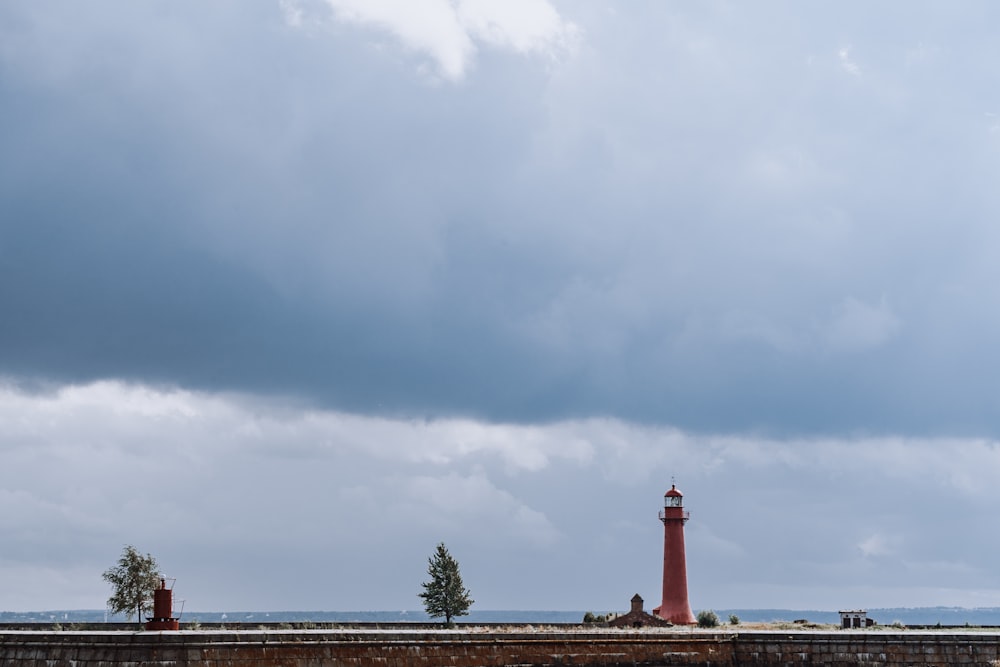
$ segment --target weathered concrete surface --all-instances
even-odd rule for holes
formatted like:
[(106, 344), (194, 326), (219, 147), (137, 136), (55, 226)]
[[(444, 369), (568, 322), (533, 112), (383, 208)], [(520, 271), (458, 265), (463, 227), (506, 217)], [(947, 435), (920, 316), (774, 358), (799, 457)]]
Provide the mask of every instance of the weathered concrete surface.
[(599, 666), (671, 665), (678, 666), (788, 666), (871, 667), (973, 665), (1000, 667), (1000, 633), (872, 632), (719, 632), (646, 630), (558, 632), (398, 631), (327, 630), (299, 631), (63, 632), (0, 632), (0, 665), (7, 667), (322, 667), (478, 667), (590, 665)]

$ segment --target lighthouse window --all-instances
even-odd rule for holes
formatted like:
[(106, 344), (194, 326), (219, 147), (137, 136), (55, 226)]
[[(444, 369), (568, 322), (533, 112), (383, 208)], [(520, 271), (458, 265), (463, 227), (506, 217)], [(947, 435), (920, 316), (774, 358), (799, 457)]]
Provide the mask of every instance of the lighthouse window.
[(678, 496), (668, 496), (666, 499), (666, 506), (671, 507), (678, 507), (682, 506), (682, 498)]

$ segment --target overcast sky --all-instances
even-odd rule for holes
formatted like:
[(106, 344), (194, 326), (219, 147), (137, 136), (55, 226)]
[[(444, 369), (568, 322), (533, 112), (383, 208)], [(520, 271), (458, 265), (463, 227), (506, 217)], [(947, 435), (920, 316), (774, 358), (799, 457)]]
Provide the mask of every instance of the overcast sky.
[(663, 494), (675, 478), (692, 516), (686, 528), (690, 597), (693, 608), (999, 606), (1000, 353), (1000, 8), (994, 3), (625, 2), (529, 0), (155, 0), (148, 2), (40, 0), (0, 3), (0, 610), (102, 608), (110, 590), (100, 576), (128, 543), (156, 556), (189, 610), (417, 610), (428, 557), (442, 540), (456, 557), (479, 609), (626, 610), (634, 592), (659, 603)]

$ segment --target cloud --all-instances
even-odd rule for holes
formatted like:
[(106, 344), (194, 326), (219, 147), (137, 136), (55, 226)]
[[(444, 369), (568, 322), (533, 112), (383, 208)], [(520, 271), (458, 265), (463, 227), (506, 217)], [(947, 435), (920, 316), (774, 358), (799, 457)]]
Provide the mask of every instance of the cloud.
[[(423, 0), (416, 2), (381, 0), (374, 2), (351, 0), (325, 0), (339, 21), (372, 26), (389, 33), (408, 49), (429, 56), (445, 79), (460, 81), (472, 65), (480, 44), (519, 54), (535, 54), (553, 58), (571, 49), (579, 33), (578, 27), (563, 19), (547, 0), (514, 0), (506, 2), (494, 2), (487, 0)], [(294, 26), (302, 25), (304, 9), (301, 3), (285, 0), (282, 5), (287, 21)]]
[(304, 12), (303, 8), (298, 0), (279, 0), (279, 6), (287, 24), (293, 27), (300, 28), (303, 24)]
[(858, 548), (865, 558), (891, 555), (895, 550), (892, 544), (893, 539), (877, 533), (870, 536), (858, 544)]
[[(0, 374), (9, 381), (0, 394), (4, 546), (1, 586), (20, 600), (102, 600), (100, 573), (127, 541), (158, 554), (204, 607), (411, 607), (429, 550), (442, 538), (461, 556), (482, 605), (602, 608), (657, 587), (662, 533), (655, 511), (672, 476), (689, 499), (692, 597), (707, 606), (853, 605), (845, 590), (886, 604), (978, 601), (999, 586), (984, 555), (997, 552), (996, 537), (981, 530), (996, 503), (1000, 310), (995, 143), (983, 140), (995, 118), (993, 9), (799, 8), (774, 17), (741, 5), (623, 5), (610, 12), (597, 3), (336, 3), (314, 0), (255, 3), (122, 3), (0, 3)], [(628, 571), (606, 569), (626, 552), (638, 556)]]
[[(942, 21), (933, 62), (906, 65), (913, 43), (896, 29), (884, 40), (859, 31), (850, 35), (876, 85), (849, 91), (834, 56), (804, 67), (816, 44), (843, 43), (841, 20), (813, 7), (765, 25), (748, 10), (633, 8), (611, 14), (590, 4), (441, 3), (426, 10), (381, 2), (333, 7), (322, 0), (243, 7), (176, 2), (165, 16), (146, 5), (89, 4), (87, 10), (35, 3), (5, 8), (2, 36), (0, 219), (4, 220), (0, 282), (0, 308), (11, 315), (0, 330), (0, 371), (21, 381), (85, 382), (113, 378), (201, 390), (282, 395), (333, 411), (414, 419), (466, 418), (532, 424), (597, 416), (711, 432), (751, 430), (818, 435), (835, 432), (993, 435), (999, 413), (984, 400), (997, 367), (984, 352), (1000, 326), (994, 312), (996, 204), (988, 187), (993, 148), (981, 141), (988, 86), (964, 85), (947, 73), (972, 59)], [(444, 58), (463, 85), (428, 86), (385, 56), (402, 52), (393, 26), (414, 32), (411, 50), (443, 78)], [(587, 38), (554, 68), (541, 67), (574, 33)], [(961, 70), (973, 81), (990, 76), (976, 64)]]
[[(662, 562), (662, 529), (655, 515), (673, 478), (693, 516), (687, 527), (690, 587), (699, 607), (796, 606), (832, 608), (847, 602), (815, 582), (818, 571), (826, 584), (866, 585), (873, 605), (910, 604), (916, 582), (930, 582), (946, 593), (926, 596), (921, 605), (977, 600), (981, 588), (998, 587), (988, 558), (1000, 545), (992, 533), (963, 528), (986, 520), (999, 497), (994, 482), (1000, 468), (1000, 447), (995, 442), (873, 438), (786, 440), (744, 436), (710, 436), (607, 419), (571, 420), (533, 427), (465, 420), (421, 422), (350, 415), (247, 395), (226, 395), (116, 382), (102, 382), (27, 392), (8, 384), (0, 390), (1, 528), (8, 538), (0, 569), (0, 583), (23, 608), (100, 607), (106, 594), (99, 576), (126, 542), (155, 554), (170, 576), (177, 576), (192, 609), (415, 608), (414, 590), (430, 549), (442, 539), (461, 557), (463, 572), (484, 608), (613, 608), (635, 591), (656, 595)], [(626, 553), (636, 566), (625, 570), (609, 565)], [(589, 576), (586, 591), (572, 583)], [(959, 568), (954, 549), (965, 554)]]
[(844, 46), (839, 49), (837, 53), (841, 67), (844, 71), (853, 76), (861, 76), (861, 69), (857, 62), (851, 57), (852, 46)]
[(444, 534), (459, 535), (472, 522), (486, 522), (496, 530), (486, 537), (486, 546), (493, 542), (506, 543), (513, 539), (531, 549), (552, 547), (560, 538), (559, 531), (543, 513), (520, 502), (511, 494), (495, 487), (481, 469), (468, 476), (447, 475), (442, 477), (418, 477), (399, 481), (404, 494), (401, 511), (415, 520), (432, 519)]

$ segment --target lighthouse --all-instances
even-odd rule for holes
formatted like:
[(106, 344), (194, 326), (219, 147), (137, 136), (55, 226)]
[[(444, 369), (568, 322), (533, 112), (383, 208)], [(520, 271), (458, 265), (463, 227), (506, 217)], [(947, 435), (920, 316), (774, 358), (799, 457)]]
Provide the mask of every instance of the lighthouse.
[(689, 518), (689, 512), (683, 508), (683, 494), (672, 484), (671, 489), (664, 495), (664, 507), (658, 515), (664, 526), (664, 544), (662, 598), (661, 605), (653, 610), (653, 614), (676, 624), (696, 624), (688, 599), (684, 536), (684, 525)]

